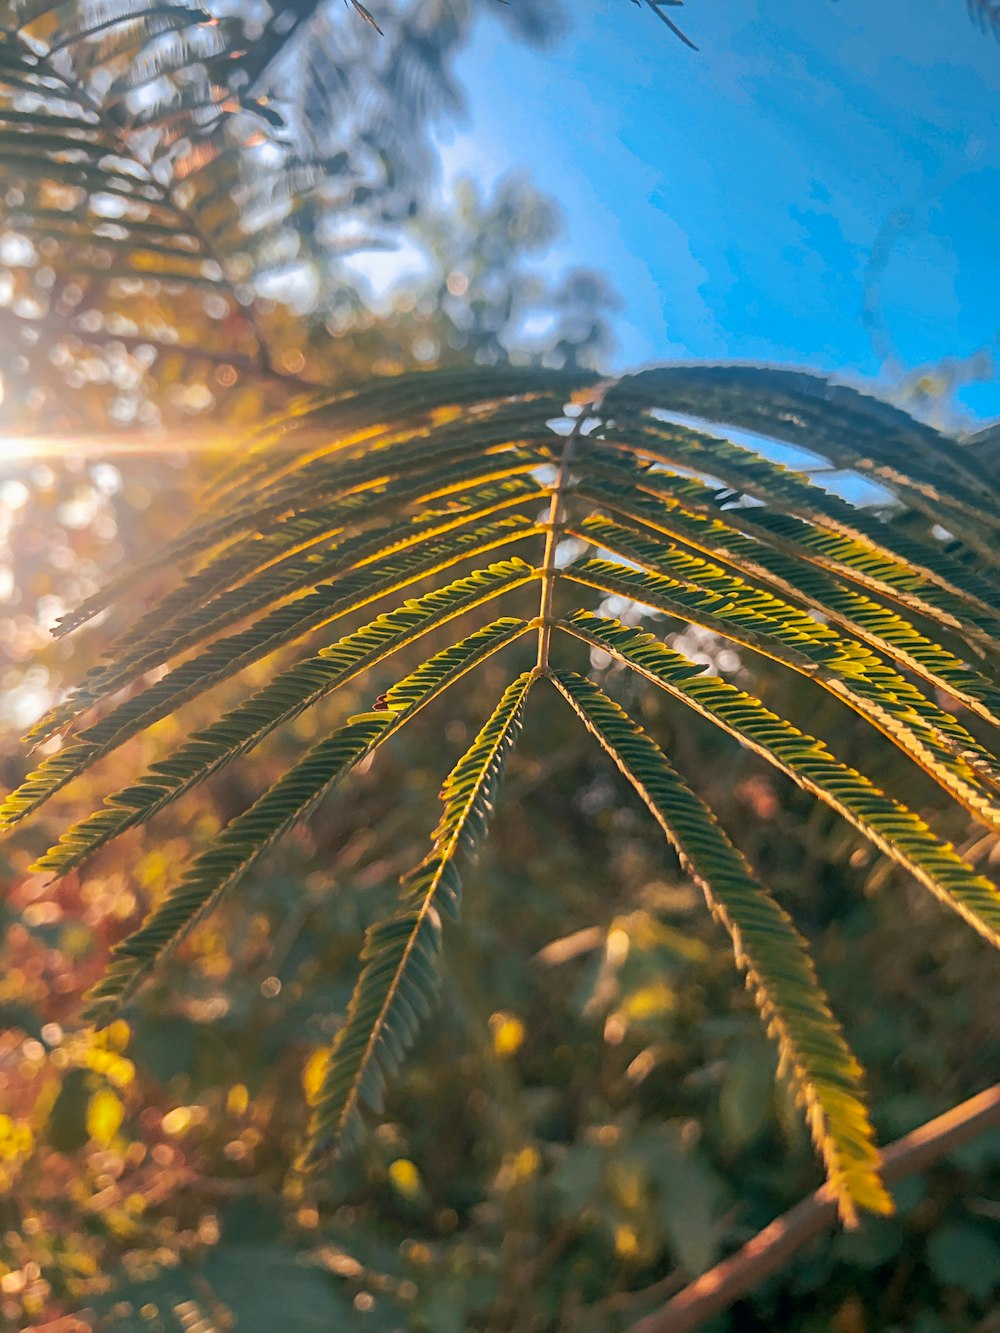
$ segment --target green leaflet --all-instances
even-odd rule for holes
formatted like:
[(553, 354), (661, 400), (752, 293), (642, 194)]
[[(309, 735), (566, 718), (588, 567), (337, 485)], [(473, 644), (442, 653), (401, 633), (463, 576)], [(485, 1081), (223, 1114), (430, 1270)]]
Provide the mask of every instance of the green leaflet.
[(313, 1168), (338, 1148), (349, 1148), (361, 1133), (360, 1104), (381, 1111), (385, 1079), (399, 1066), (436, 994), (442, 911), (457, 917), (461, 883), (454, 863), (460, 853), (471, 857), (486, 832), (506, 759), (521, 726), (524, 704), (536, 675), (526, 671), (507, 688), (495, 710), (446, 781), (441, 793), (444, 809), (429, 855), (403, 881), (402, 907), (396, 916), (369, 929), (362, 955), (364, 966), (349, 1006), (345, 1024), (337, 1036), (312, 1122), (303, 1167)]
[(515, 506), (544, 498), (545, 492), (534, 482), (516, 478), (477, 489), (439, 511), (429, 508), (415, 516), (349, 537), (322, 551), (309, 550), (270, 565), (243, 585), (225, 592), (175, 617), (162, 631), (147, 636), (128, 652), (117, 646), (112, 665), (98, 669), (70, 702), (88, 706), (134, 682), (144, 673), (218, 635), (222, 631), (309, 588), (337, 583), (346, 589), (353, 583), (377, 586), (384, 567), (391, 570), (393, 561), (405, 558), (407, 551), (430, 551), (436, 539)]
[(1000, 508), (997, 487), (969, 462), (947, 437), (891, 405), (812, 373), (748, 366), (680, 366), (659, 368), (624, 377), (604, 398), (605, 409), (612, 414), (617, 407), (659, 408), (705, 421), (727, 424), (809, 449), (830, 459), (838, 466), (868, 474), (928, 515), (934, 522), (955, 522), (955, 533), (981, 546), (997, 561), (995, 543), (991, 551), (988, 532), (1000, 530)]
[[(304, 510), (279, 520), (269, 531), (235, 539), (119, 637), (111, 653), (116, 659), (139, 650), (143, 655), (172, 648), (174, 626), (180, 634), (183, 625), (191, 622), (192, 608), (201, 608), (208, 599), (245, 582), (258, 571), (268, 570), (268, 579), (294, 579), (293, 558), (308, 579), (316, 577), (317, 560), (304, 554), (320, 544), (341, 536), (338, 547), (325, 547), (324, 558), (344, 554), (343, 534), (386, 516), (394, 518), (417, 502), (429, 506), (425, 517), (453, 515), (492, 512), (517, 496), (529, 497), (538, 493), (538, 485), (528, 477), (539, 461), (521, 450), (496, 461), (486, 460), (476, 469), (450, 467), (422, 477), (415, 487), (405, 482), (350, 495), (334, 503)], [(415, 522), (396, 525), (400, 533), (426, 534)], [(354, 548), (364, 550), (366, 542), (363, 538)], [(431, 510), (430, 501), (439, 501), (438, 510)], [(375, 538), (369, 532), (367, 544)]]
[[(128, 941), (91, 997), (91, 1012), (104, 1022), (182, 936), (331, 785), (465, 670), (532, 628), (543, 667), (516, 680), (445, 788), (445, 809), (430, 856), (409, 876), (399, 913), (370, 931), (359, 985), (337, 1044), (304, 1164), (313, 1165), (358, 1133), (362, 1103), (375, 1107), (435, 991), (441, 915), (458, 901), (457, 854), (480, 840), (531, 680), (546, 672), (552, 601), (579, 584), (627, 598), (720, 633), (814, 680), (882, 733), (969, 811), (997, 828), (1000, 758), (956, 717), (940, 689), (988, 723), (1000, 726), (1000, 695), (989, 646), (1000, 641), (1000, 587), (982, 553), (1000, 528), (995, 495), (950, 442), (898, 412), (810, 377), (689, 368), (634, 377), (604, 394), (589, 375), (532, 368), (485, 373), (475, 368), (383, 378), (338, 394), (305, 392), (265, 422), (234, 468), (210, 489), (202, 519), (152, 561), (66, 617), (64, 630), (81, 623), (153, 570), (176, 573), (172, 593), (132, 623), (78, 692), (32, 730), (36, 738), (63, 729), (96, 704), (107, 708), (5, 801), (0, 816), (12, 824), (133, 734), (310, 632), (494, 549), (545, 534), (544, 571), (507, 559), (403, 603), (274, 677), (69, 829), (38, 865), (60, 874), (251, 749), (281, 724), (432, 629), (510, 589), (542, 579), (541, 610), (531, 622), (502, 619), (438, 654), (388, 692), (386, 707), (348, 719), (226, 828)], [(843, 1212), (884, 1206), (858, 1075), (795, 929), (649, 738), (583, 678), (560, 672), (553, 677), (671, 835), (729, 934), (796, 1087)], [(16, 108), (0, 109), (0, 146), (29, 201), (10, 222), (72, 248), (86, 243), (196, 275), (207, 250), (267, 263), (266, 249), (242, 231), (230, 193), (240, 174), (235, 144), (188, 178), (208, 209), (193, 241), (163, 188), (122, 172), (97, 121), (83, 112), (28, 134)], [(994, 943), (1000, 942), (1000, 894), (913, 814), (752, 697), (706, 674), (650, 636), (574, 609), (556, 626), (609, 652), (753, 749), (835, 810)], [(945, 549), (912, 537), (897, 515), (858, 509), (753, 449), (665, 419), (664, 412), (727, 421), (811, 448), (879, 479), (955, 534)], [(55, 178), (130, 199), (120, 229), (35, 204)], [(316, 164), (291, 162), (273, 197), (290, 203), (293, 176), (312, 189)], [(111, 697), (163, 662), (174, 668), (132, 698)], [(978, 670), (927, 635), (968, 642), (983, 661)], [(14, 63), (26, 90), (41, 87), (38, 69)], [(580, 559), (562, 538), (580, 539), (599, 554)]]
[[(627, 421), (625, 431), (617, 419), (603, 441), (611, 447), (664, 465), (696, 468), (767, 504), (775, 515), (792, 516), (838, 535), (841, 539), (864, 546), (900, 570), (913, 572), (975, 608), (995, 616), (1000, 603), (1000, 587), (971, 570), (941, 550), (907, 536), (890, 523), (883, 522), (810, 481), (806, 476), (769, 460), (746, 446), (646, 416)], [(833, 541), (823, 553), (834, 558), (839, 544)]]
[(197, 733), (169, 757), (153, 765), (138, 782), (105, 798), (105, 808), (74, 824), (36, 864), (36, 869), (63, 875), (124, 830), (147, 822), (154, 814), (236, 758), (249, 752), (274, 730), (360, 674), (434, 628), (536, 577), (534, 570), (522, 560), (498, 563), (401, 606), (278, 675), (273, 681), (205, 729)]
[[(305, 455), (313, 456), (319, 439), (322, 454), (354, 450), (373, 442), (388, 444), (395, 430), (405, 432), (400, 438), (409, 438), (416, 429), (427, 430), (434, 416), (462, 414), (467, 428), (484, 411), (513, 398), (528, 398), (535, 406), (534, 421), (542, 417), (547, 405), (564, 404), (573, 392), (597, 378), (588, 372), (547, 370), (539, 367), (498, 367), (491, 370), (487, 383), (479, 367), (452, 367), (426, 371), (412, 371), (388, 378), (379, 376), (332, 395), (320, 393), (301, 398), (291, 413), (283, 413), (270, 422), (237, 465), (223, 474), (207, 495), (213, 504), (252, 499), (262, 482), (298, 469)], [(282, 450), (272, 448), (280, 436)], [(296, 433), (304, 439), (296, 445)]]
[[(219, 641), (197, 656), (179, 666), (147, 690), (120, 705), (100, 721), (80, 733), (78, 741), (44, 762), (0, 808), (0, 821), (18, 820), (79, 772), (129, 738), (208, 689), (313, 630), (398, 591), (422, 578), (495, 548), (531, 536), (538, 530), (523, 516), (497, 522), (365, 568), (276, 609), (247, 630)], [(67, 720), (88, 704), (76, 697), (68, 703)]]
[[(426, 479), (428, 497), (448, 492), (439, 490), (441, 470), (447, 465), (452, 483), (467, 477), (471, 485), (490, 476), (525, 470), (519, 464), (542, 461), (520, 447), (530, 436), (545, 443), (550, 438), (541, 431), (546, 418), (561, 411), (554, 400), (510, 403), (476, 421), (475, 432), (466, 421), (434, 429), (428, 424), (373, 439), (362, 431), (359, 439), (328, 458), (329, 446), (318, 450), (312, 433), (319, 427), (308, 415), (301, 424), (312, 441), (312, 454), (289, 473), (289, 442), (283, 438), (280, 453), (284, 468), (277, 478), (239, 500), (214, 500), (207, 520), (197, 523), (139, 569), (94, 595), (60, 621), (59, 634), (67, 633), (110, 605), (126, 588), (161, 568), (186, 569), (192, 562), (221, 544), (232, 542), (246, 534), (268, 533), (288, 516), (306, 515), (358, 493), (371, 492), (376, 503), (383, 493), (398, 492), (401, 506), (421, 498), (421, 478)], [(348, 506), (348, 518), (356, 515), (356, 505)]]
[(770, 712), (759, 700), (714, 676), (702, 674), (701, 669), (648, 634), (626, 628), (618, 622), (578, 611), (564, 618), (559, 624), (573, 635), (616, 656), (746, 744), (848, 820), (873, 843), (996, 946), (1000, 947), (1000, 889), (976, 872), (947, 844), (938, 841), (924, 822), (904, 806), (886, 796), (863, 775), (836, 760), (822, 743)]
[(452, 407), (440, 407), (422, 420), (392, 429), (371, 426), (345, 438), (338, 430), (326, 426), (321, 411), (305, 416), (297, 425), (308, 443), (303, 450), (289, 458), (287, 441), (281, 453), (282, 467), (272, 475), (261, 480), (255, 490), (227, 498), (225, 513), (244, 517), (290, 504), (301, 505), (303, 496), (371, 487), (408, 475), (420, 476), (448, 463), (455, 466), (521, 447), (527, 440), (548, 440), (545, 421), (562, 413), (561, 399), (536, 395), (473, 407), (467, 417)]
[[(773, 622), (772, 631), (801, 656), (809, 656), (815, 662), (837, 661), (845, 671), (848, 659), (853, 663), (853, 670), (878, 683), (914, 708), (952, 745), (956, 753), (986, 760), (988, 768), (996, 772), (998, 762), (953, 716), (932, 704), (922, 692), (889, 667), (854, 638), (846, 638), (829, 625), (770, 592), (734, 576), (719, 567), (668, 542), (657, 540), (640, 526), (626, 526), (596, 515), (567, 529), (584, 540), (605, 547), (654, 572), (667, 575), (694, 589), (705, 589), (745, 609), (765, 615)], [(813, 657), (802, 640), (818, 645), (825, 656)], [(988, 694), (992, 685), (983, 677), (977, 677)], [(821, 577), (819, 584), (808, 582), (812, 591), (826, 586)], [(845, 614), (835, 618), (841, 624), (851, 623)], [(828, 580), (832, 594), (839, 586)], [(993, 691), (1000, 705), (1000, 691)], [(965, 673), (974, 676), (969, 667)]]
[(677, 522), (693, 532), (700, 521), (702, 538), (737, 550), (741, 535), (752, 546), (765, 546), (797, 561), (806, 560), (839, 577), (851, 580), (894, 600), (962, 636), (971, 643), (990, 649), (1000, 649), (1000, 619), (995, 608), (974, 612), (969, 604), (982, 605), (978, 599), (956, 596), (937, 587), (905, 564), (884, 557), (868, 544), (854, 541), (826, 529), (816, 528), (792, 516), (758, 507), (722, 509), (715, 491), (691, 478), (585, 460), (587, 475), (580, 489), (592, 499), (605, 490), (628, 505), (645, 493), (662, 501), (670, 523)]
[(181, 881), (133, 934), (115, 947), (108, 971), (87, 997), (86, 1017), (104, 1026), (155, 967), (203, 915), (211, 911), (269, 847), (296, 822), (307, 815), (328, 790), (341, 777), (431, 701), (480, 662), (526, 632), (527, 622), (504, 617), (435, 655), (386, 693), (384, 711), (359, 714), (317, 746), (219, 834), (210, 847), (198, 857)]
[(987, 721), (1000, 726), (1000, 690), (990, 679), (947, 650), (934, 643), (895, 611), (841, 584), (820, 569), (792, 559), (780, 552), (675, 507), (669, 509), (641, 496), (625, 497), (619, 487), (614, 494), (603, 492), (600, 507), (614, 513), (621, 524), (632, 529), (643, 542), (652, 542), (658, 532), (716, 557), (740, 572), (775, 588), (791, 599), (803, 601), (854, 635), (877, 648), (933, 684), (951, 694)]
[(856, 1226), (858, 1207), (881, 1214), (893, 1208), (878, 1175), (879, 1160), (861, 1086), (861, 1069), (847, 1045), (819, 983), (805, 943), (787, 914), (759, 882), (706, 806), (681, 779), (658, 746), (597, 686), (573, 672), (559, 671), (552, 680), (633, 786), (660, 824), (684, 865), (702, 890), (714, 917), (722, 923), (732, 939), (737, 965), (744, 971), (762, 1017), (779, 1049), (781, 1066), (794, 1085), (845, 1225)]
[[(1000, 832), (1000, 771), (988, 751), (910, 683), (862, 647), (788, 606), (783, 612), (780, 601), (719, 573), (712, 581), (715, 586), (730, 584), (725, 595), (654, 573), (640, 572), (609, 561), (587, 560), (568, 567), (563, 577), (615, 594), (622, 595), (718, 633), (792, 668), (842, 700), (886, 735), (983, 823)], [(627, 555), (638, 557), (637, 544), (624, 529), (625, 541), (616, 540), (613, 524), (605, 523), (602, 538), (612, 550), (620, 545)], [(696, 565), (702, 563), (679, 552), (675, 563), (667, 552), (662, 564)], [(661, 563), (653, 552), (642, 559), (658, 568)]]

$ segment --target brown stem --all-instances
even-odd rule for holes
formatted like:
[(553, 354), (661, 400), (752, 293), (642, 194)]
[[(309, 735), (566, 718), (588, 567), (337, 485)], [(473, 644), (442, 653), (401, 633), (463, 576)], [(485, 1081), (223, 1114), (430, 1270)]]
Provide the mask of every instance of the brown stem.
[(117, 124), (100, 101), (94, 97), (80, 79), (74, 65), (72, 77), (59, 73), (50, 63), (52, 49), (40, 53), (26, 46), (37, 61), (37, 71), (66, 87), (78, 103), (96, 117), (105, 135), (118, 146), (122, 156), (141, 167), (147, 177), (143, 183), (160, 195), (161, 206), (171, 210), (200, 245), (204, 256), (216, 261), (222, 273), (221, 284), (228, 290), (233, 306), (256, 343), (258, 373), (268, 377), (274, 373), (269, 349), (256, 321), (240, 300), (237, 290), (225, 272), (225, 267), (209, 237), (202, 229), (195, 214), (178, 201), (174, 187), (162, 183), (156, 179), (150, 162), (141, 158), (134, 148), (127, 130)]
[[(721, 1312), (784, 1265), (799, 1248), (835, 1224), (838, 1211), (831, 1192), (825, 1185), (770, 1224), (731, 1256), (688, 1285), (667, 1304), (632, 1327), (631, 1333), (685, 1333), (701, 1326), (709, 1318)], [(987, 1129), (1000, 1125), (1000, 1083), (942, 1114), (891, 1144), (882, 1154), (882, 1177), (889, 1184), (920, 1172), (953, 1149), (973, 1139)]]
[(559, 461), (557, 476), (551, 492), (549, 512), (546, 525), (546, 537), (541, 572), (541, 587), (538, 620), (538, 647), (536, 671), (540, 674), (547, 672), (552, 632), (552, 612), (555, 583), (558, 572), (554, 561), (559, 535), (565, 521), (565, 494), (572, 457), (584, 423), (593, 412), (593, 403), (581, 408), (572, 428), (565, 438)]

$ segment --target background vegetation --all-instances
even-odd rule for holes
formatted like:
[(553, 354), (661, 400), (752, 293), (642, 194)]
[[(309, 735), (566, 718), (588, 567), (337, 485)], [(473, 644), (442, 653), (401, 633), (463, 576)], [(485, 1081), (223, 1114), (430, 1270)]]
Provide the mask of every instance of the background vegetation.
[[(0, 990), (0, 1174), (3, 1246), (0, 1313), (13, 1327), (212, 1329), (623, 1329), (818, 1183), (818, 1171), (796, 1113), (773, 1083), (773, 1060), (747, 996), (733, 990), (729, 952), (653, 827), (567, 712), (537, 707), (515, 757), (462, 929), (451, 936), (440, 1019), (392, 1087), (387, 1118), (347, 1167), (305, 1191), (289, 1189), (287, 1171), (306, 1117), (297, 1089), (315, 1098), (334, 1021), (347, 1005), (364, 928), (392, 907), (397, 880), (437, 817), (437, 789), (467, 727), (439, 705), (354, 782), (350, 805), (324, 805), (166, 967), (128, 1016), (97, 1037), (76, 1030), (80, 997), (102, 972), (109, 948), (175, 878), (175, 868), (321, 734), (333, 713), (305, 714), (245, 768), (167, 810), (150, 836), (131, 834), (52, 889), (27, 869), (40, 847), (179, 736), (170, 719), (138, 738), (3, 847), (7, 899)], [(281, 215), (281, 254), (256, 268), (251, 292), (124, 286), (111, 326), (80, 318), (107, 303), (72, 243), (18, 254), (7, 219), (4, 431), (49, 436), (9, 464), (3, 485), (11, 611), (3, 626), (5, 707), (12, 732), (25, 728), (97, 655), (101, 633), (53, 643), (46, 628), (120, 565), (176, 531), (233, 431), (281, 402), (292, 380), (345, 384), (374, 370), (514, 360), (586, 365), (605, 352), (613, 297), (596, 274), (541, 277), (535, 261), (553, 235), (558, 211), (526, 182), (509, 181), (489, 200), (466, 188), (446, 215), (428, 199), (429, 119), (456, 96), (447, 70), (473, 14), (419, 3), (382, 43), (354, 14), (305, 27), (309, 42), (277, 41), (311, 22), (307, 8), (283, 34), (265, 28), (248, 46), (249, 88), (292, 83), (298, 100), (281, 112), (301, 159), (332, 161), (347, 148), (322, 136), (330, 126), (371, 150), (371, 176), (349, 188), (364, 240), (406, 233), (430, 255), (424, 280), (371, 309), (343, 263), (343, 207), (325, 170), (314, 206)], [(883, 1143), (980, 1088), (997, 1073), (1000, 984), (991, 954), (843, 826), (750, 754), (706, 728), (670, 727), (675, 754), (807, 935), (864, 1066)], [(898, 1214), (812, 1248), (728, 1315), (719, 1328), (985, 1330), (996, 1327), (999, 1140), (988, 1135), (897, 1192)], [(683, 650), (769, 699), (777, 678), (707, 635), (688, 630)], [(998, 844), (952, 812), (947, 833), (979, 867), (1000, 864)], [(837, 722), (781, 679), (781, 709), (824, 736)], [(877, 776), (883, 755), (860, 726), (838, 734), (840, 755)], [(467, 716), (485, 716), (500, 686), (489, 669), (473, 681)], [(527, 37), (551, 34), (549, 13), (510, 6)], [(528, 337), (530, 312), (552, 315), (542, 343)], [(337, 703), (337, 716), (369, 706), (362, 691)], [(216, 715), (215, 700), (185, 715), (192, 728)], [(276, 298), (282, 272), (297, 284), (292, 305)], [(158, 449), (133, 448), (138, 431), (158, 433)], [(360, 127), (331, 108), (367, 108)], [(12, 742), (6, 786), (22, 776)], [(919, 806), (927, 792), (917, 779), (904, 796)]]

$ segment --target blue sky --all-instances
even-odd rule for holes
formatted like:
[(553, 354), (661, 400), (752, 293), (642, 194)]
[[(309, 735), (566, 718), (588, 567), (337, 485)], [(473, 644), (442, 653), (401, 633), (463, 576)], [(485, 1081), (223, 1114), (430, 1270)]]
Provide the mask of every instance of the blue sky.
[[(888, 249), (881, 285), (882, 325), (899, 369), (987, 350), (1000, 360), (1000, 45), (969, 23), (962, 0), (691, 0), (682, 12), (684, 28), (702, 49), (696, 55), (677, 42), (649, 11), (619, 0), (575, 0), (569, 30), (555, 46), (538, 52), (508, 38), (499, 22), (482, 23), (458, 67), (471, 111), (465, 126), (442, 137), (446, 170), (489, 180), (520, 168), (563, 203), (567, 229), (553, 261), (605, 269), (625, 299), (616, 361), (625, 366), (673, 357), (783, 361), (873, 379), (881, 366), (861, 316), (872, 247)], [(988, 382), (963, 389), (962, 403), (977, 415), (1000, 414), (1000, 378), (995, 365)]]

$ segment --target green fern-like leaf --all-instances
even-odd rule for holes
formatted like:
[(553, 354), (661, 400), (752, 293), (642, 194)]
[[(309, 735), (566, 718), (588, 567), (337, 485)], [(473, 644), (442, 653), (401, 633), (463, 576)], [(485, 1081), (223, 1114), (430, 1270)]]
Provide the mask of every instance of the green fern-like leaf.
[[(511, 645), (510, 687), (445, 788), (445, 812), (430, 855), (407, 881), (399, 913), (370, 931), (359, 985), (336, 1043), (303, 1164), (312, 1166), (358, 1139), (363, 1105), (376, 1110), (436, 991), (441, 914), (458, 900), (457, 858), (481, 838), (530, 683), (551, 677), (651, 807), (724, 926), (801, 1102), (844, 1218), (885, 1207), (856, 1063), (821, 991), (801, 936), (655, 742), (621, 712), (605, 690), (579, 673), (613, 661), (782, 771), (993, 945), (1000, 943), (1000, 890), (933, 830), (939, 811), (919, 813), (900, 798), (915, 771), (932, 782), (941, 808), (995, 833), (1000, 827), (1000, 577), (995, 556), (1000, 494), (985, 468), (969, 464), (958, 442), (863, 394), (801, 373), (721, 367), (666, 367), (604, 385), (588, 374), (535, 368), (411, 374), (294, 398), (211, 485), (203, 516), (160, 553), (64, 619), (66, 634), (172, 573), (173, 586), (111, 644), (106, 659), (30, 733), (53, 749), (0, 806), (3, 822), (16, 824), (135, 735), (218, 686), (238, 690), (244, 669), (282, 653), (270, 679), (71, 827), (37, 865), (61, 875), (253, 749), (276, 729), (390, 658), (502, 596), (517, 599), (511, 613), (463, 636), (408, 673), (372, 712), (336, 721), (333, 730), (215, 838), (126, 941), (90, 997), (90, 1015), (106, 1022), (184, 936), (333, 785), (483, 658)], [(690, 624), (735, 650), (750, 672), (758, 661), (840, 706), (845, 723), (877, 734), (885, 762), (877, 783), (755, 697), (684, 657), (671, 640)], [(789, 444), (878, 481), (888, 499), (866, 508), (824, 488), (822, 473), (782, 461)], [(283, 656), (313, 634), (337, 636), (296, 663)], [(607, 615), (625, 604), (638, 629)], [(522, 660), (524, 639), (533, 641), (534, 666)]]
[(586, 612), (575, 612), (563, 621), (567, 629), (589, 643), (610, 652), (732, 734), (840, 814), (996, 946), (1000, 948), (1000, 889), (965, 863), (950, 846), (937, 840), (923, 821), (900, 803), (889, 799), (865, 777), (836, 760), (821, 742), (807, 735), (766, 708), (757, 698), (704, 671), (680, 654), (663, 646), (655, 637)]
[[(193, 737), (167, 762), (154, 765), (139, 782), (106, 798), (107, 809), (94, 813), (68, 830), (57, 845), (40, 858), (35, 869), (64, 874), (126, 829), (143, 824), (162, 809), (233, 760), (254, 748), (271, 732), (399, 650), (457, 616), (533, 579), (533, 570), (524, 561), (514, 560), (495, 564), (418, 599), (413, 599), (280, 674), (268, 685)], [(57, 770), (60, 780), (69, 780), (65, 770)]]
[(102, 1024), (108, 1022), (156, 964), (206, 911), (214, 907), (282, 833), (305, 815), (338, 780), (434, 698), (482, 660), (517, 638), (527, 627), (525, 623), (505, 617), (430, 658), (424, 665), (387, 692), (383, 710), (356, 716), (313, 750), (253, 805), (226, 828), (213, 845), (199, 857), (185, 877), (139, 929), (115, 949), (116, 961), (89, 997), (87, 1016)]
[(744, 970), (762, 1017), (779, 1048), (781, 1067), (794, 1083), (846, 1225), (857, 1225), (857, 1206), (876, 1212), (891, 1212), (891, 1204), (878, 1177), (878, 1156), (860, 1085), (861, 1068), (849, 1050), (820, 987), (805, 944), (787, 915), (752, 875), (746, 861), (733, 846), (707, 808), (675, 772), (655, 743), (600, 689), (575, 673), (557, 672), (554, 683), (635, 788), (663, 828), (685, 867), (702, 889), (712, 913), (730, 933), (738, 966)]
[[(248, 629), (212, 644), (206, 651), (171, 671), (165, 678), (117, 708), (79, 735), (88, 752), (74, 756), (74, 774), (82, 761), (89, 764), (205, 690), (312, 631), (469, 558), (475, 557), (538, 531), (530, 519), (518, 515), (364, 567), (334, 583), (322, 584), (301, 598), (274, 609)], [(68, 702), (63, 713), (55, 715), (60, 727), (96, 700), (89, 690)], [(64, 782), (57, 759), (46, 767)], [(121, 688), (127, 681), (116, 676), (114, 688)], [(56, 787), (50, 786), (40, 798), (45, 799)]]
[(612, 594), (620, 595), (717, 632), (805, 676), (847, 703), (920, 765), (931, 769), (942, 786), (991, 828), (1000, 830), (997, 794), (1000, 771), (988, 751), (955, 720), (861, 646), (778, 601), (720, 574), (714, 585), (730, 588), (728, 596), (607, 561), (581, 560), (566, 573), (568, 578)]
[(364, 968), (350, 1003), (345, 1024), (335, 1042), (313, 1120), (305, 1165), (314, 1165), (339, 1146), (348, 1147), (360, 1131), (359, 1107), (362, 1103), (379, 1112), (382, 1108), (384, 1080), (399, 1064), (414, 1038), (419, 1018), (428, 1011), (436, 985), (436, 968), (441, 936), (441, 912), (457, 918), (461, 887), (456, 865), (459, 855), (470, 857), (485, 834), (507, 755), (520, 729), (525, 702), (535, 674), (523, 673), (508, 687), (493, 714), (450, 775), (442, 790), (443, 812), (429, 856), (403, 881), (403, 902), (399, 914), (369, 930), (363, 953)]
[(689, 550), (706, 553), (746, 577), (753, 585), (777, 590), (794, 602), (802, 602), (813, 614), (838, 625), (922, 677), (928, 683), (952, 695), (995, 726), (1000, 718), (1000, 689), (993, 679), (926, 636), (917, 625), (887, 606), (863, 594), (852, 586), (763, 543), (717, 527), (700, 526), (693, 515), (670, 511), (637, 497), (627, 502), (616, 488), (583, 492), (594, 497), (594, 505), (614, 513), (617, 522), (631, 529), (641, 542), (656, 541), (656, 534), (684, 544)]

